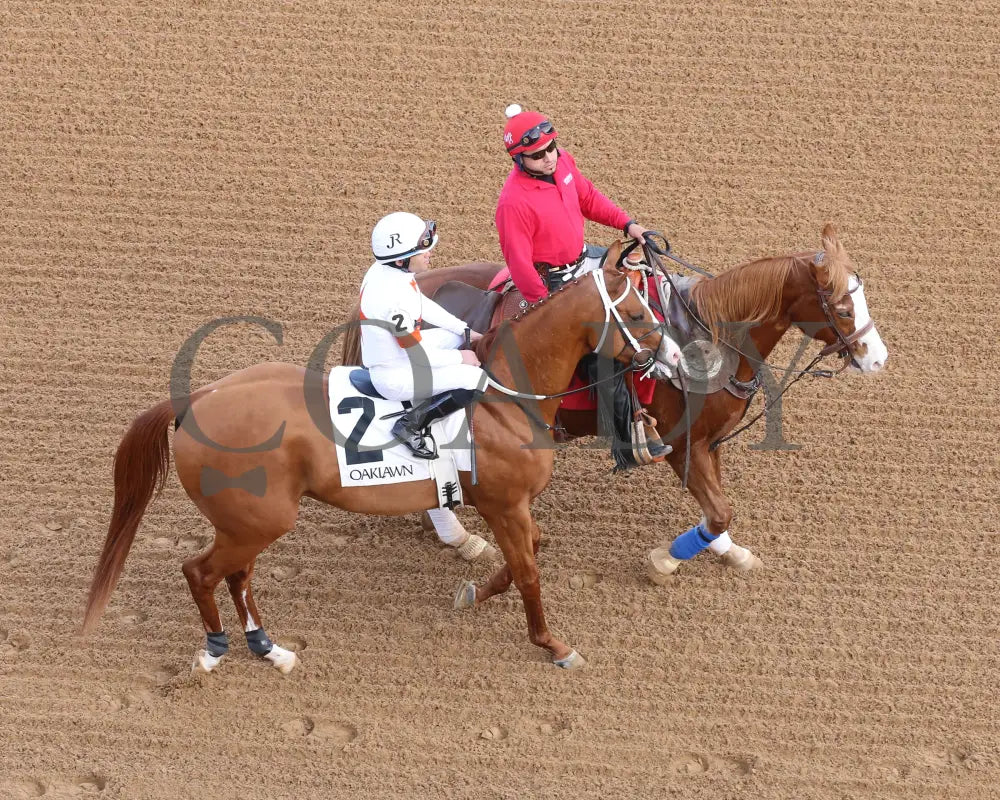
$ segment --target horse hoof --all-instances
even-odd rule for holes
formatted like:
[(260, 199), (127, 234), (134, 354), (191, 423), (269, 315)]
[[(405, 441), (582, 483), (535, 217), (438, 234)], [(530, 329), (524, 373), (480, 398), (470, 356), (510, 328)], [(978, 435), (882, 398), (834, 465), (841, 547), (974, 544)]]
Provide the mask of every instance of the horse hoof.
[(567, 670), (577, 670), (586, 666), (586, 660), (574, 649), (565, 657), (561, 659), (553, 659), (553, 663), (558, 667)]
[(647, 573), (650, 579), (654, 584), (662, 586), (669, 582), (682, 562), (670, 555), (668, 547), (654, 549), (650, 552), (647, 567)]
[(289, 674), (300, 662), (296, 653), (285, 649), (276, 645), (263, 657), (269, 661), (284, 675)]
[(497, 553), (496, 549), (489, 544), (486, 540), (477, 535), (471, 534), (466, 541), (460, 546), (456, 548), (457, 552), (465, 561), (470, 562), (478, 560), (495, 560)]
[(739, 545), (733, 544), (727, 552), (721, 556), (723, 563), (727, 566), (739, 572), (748, 572), (764, 568), (763, 562), (750, 550)]
[(200, 649), (196, 654), (191, 667), (192, 672), (211, 673), (214, 669), (222, 661), (222, 656), (213, 656), (204, 649)]
[(476, 586), (473, 582), (466, 580), (460, 584), (454, 598), (454, 609), (459, 610), (476, 607)]
[(421, 515), (421, 525), (422, 529), (426, 532), (433, 533), (436, 531), (434, 524), (429, 515), (425, 510)]

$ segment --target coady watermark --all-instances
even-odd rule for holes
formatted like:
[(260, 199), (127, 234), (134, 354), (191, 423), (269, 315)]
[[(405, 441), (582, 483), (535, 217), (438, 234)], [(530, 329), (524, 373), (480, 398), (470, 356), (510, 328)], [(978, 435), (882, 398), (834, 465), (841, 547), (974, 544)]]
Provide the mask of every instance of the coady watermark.
[[(757, 374), (767, 402), (763, 438), (748, 445), (754, 450), (794, 450), (802, 447), (783, 438), (783, 391), (800, 371), (799, 365), (813, 339), (805, 329), (800, 343), (788, 366), (768, 364), (757, 351), (745, 324), (738, 338), (738, 349), (722, 341), (695, 340), (683, 346), (681, 367), (689, 388), (685, 395), (686, 410), (662, 439), (669, 441), (683, 435), (707, 410), (713, 380), (727, 380), (735, 369), (730, 362), (743, 357), (758, 365)], [(240, 453), (266, 452), (280, 447), (287, 423), (280, 421), (271, 435), (257, 444), (236, 448), (217, 443), (200, 429), (193, 407), (189, 407), (188, 398), (192, 393), (192, 370), (199, 350), (212, 333), (231, 325), (255, 325), (267, 331), (279, 346), (283, 344), (283, 324), (258, 315), (219, 317), (203, 324), (184, 341), (172, 363), (169, 394), (186, 433), (202, 444), (225, 452)], [(326, 386), (326, 363), (335, 344), (359, 325), (376, 326), (392, 331), (393, 324), (379, 320), (354, 320), (333, 328), (319, 341), (307, 361), (303, 382), (303, 396), (308, 412), (319, 432), (340, 446), (349, 446), (361, 453), (378, 451), (397, 445), (393, 438), (382, 443), (362, 445), (351, 439), (352, 429), (343, 433), (331, 419), (331, 408)], [(596, 448), (625, 445), (617, 435), (613, 424), (615, 400), (614, 378), (622, 366), (610, 358), (598, 358), (589, 374), (596, 396), (599, 434), (585, 446)], [(509, 326), (500, 327), (484, 367), (491, 375), (500, 355), (510, 376), (506, 387), (524, 395), (535, 395), (525, 361)], [(433, 389), (432, 371), (426, 351), (419, 344), (405, 349), (413, 371), (415, 398), (431, 397)], [(532, 397), (513, 397), (499, 392), (481, 395), (477, 403), (517, 403), (529, 418), (542, 421), (541, 401)], [(533, 439), (523, 448), (552, 448), (557, 446), (543, 425), (532, 423)], [(468, 447), (468, 432), (465, 425), (451, 443), (439, 443), (439, 448)], [(712, 391), (725, 390), (721, 385)], [(604, 322), (593, 324), (599, 329)]]

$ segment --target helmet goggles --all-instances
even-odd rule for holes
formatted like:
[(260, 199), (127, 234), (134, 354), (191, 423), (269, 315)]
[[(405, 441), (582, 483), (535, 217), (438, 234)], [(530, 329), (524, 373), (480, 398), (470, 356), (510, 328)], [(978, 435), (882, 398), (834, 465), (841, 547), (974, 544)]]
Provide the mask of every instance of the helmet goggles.
[(508, 152), (520, 147), (529, 147), (537, 142), (544, 136), (550, 135), (555, 131), (554, 127), (550, 121), (546, 120), (524, 132), (516, 142), (508, 147)]

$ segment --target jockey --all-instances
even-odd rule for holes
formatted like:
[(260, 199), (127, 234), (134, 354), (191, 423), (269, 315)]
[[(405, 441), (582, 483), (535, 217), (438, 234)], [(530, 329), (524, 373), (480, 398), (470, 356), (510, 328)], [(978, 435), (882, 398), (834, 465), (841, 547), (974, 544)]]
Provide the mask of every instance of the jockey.
[[(380, 219), (372, 231), (372, 250), (376, 260), (369, 269), (361, 285), (360, 304), (362, 362), (370, 371), (372, 384), (385, 398), (398, 401), (420, 400), (396, 421), (391, 433), (419, 458), (432, 459), (436, 454), (425, 443), (424, 432), (429, 424), (467, 406), (479, 396), (486, 378), (473, 351), (460, 348), (465, 341), (466, 324), (432, 300), (423, 296), (414, 277), (429, 268), (430, 252), (437, 244), (436, 224), (411, 213), (395, 212)], [(471, 331), (470, 342), (477, 342), (482, 335)], [(430, 330), (422, 328), (425, 323), (436, 327)]]
[(557, 146), (555, 128), (546, 116), (537, 112), (525, 112), (515, 103), (505, 109), (508, 118), (503, 137), (504, 145), (515, 165), (508, 176), (499, 197), (495, 217), (501, 248), (512, 280), (527, 302), (534, 303), (545, 297), (549, 290), (570, 277), (585, 262), (584, 219), (589, 219), (622, 231), (628, 237), (640, 239), (647, 230), (601, 193), (578, 169), (572, 155)]

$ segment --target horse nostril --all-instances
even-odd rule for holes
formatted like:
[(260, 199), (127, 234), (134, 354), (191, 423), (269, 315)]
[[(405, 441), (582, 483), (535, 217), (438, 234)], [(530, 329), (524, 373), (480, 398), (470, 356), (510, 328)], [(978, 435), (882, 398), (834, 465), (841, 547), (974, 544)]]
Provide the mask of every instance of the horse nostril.
[(872, 365), (873, 371), (879, 371), (883, 368), (884, 364), (882, 361), (875, 361)]

